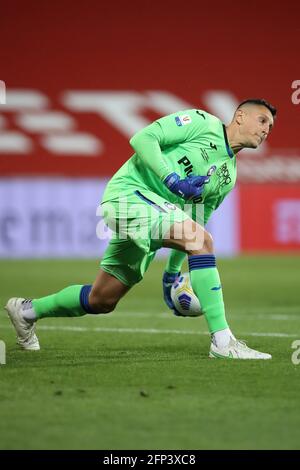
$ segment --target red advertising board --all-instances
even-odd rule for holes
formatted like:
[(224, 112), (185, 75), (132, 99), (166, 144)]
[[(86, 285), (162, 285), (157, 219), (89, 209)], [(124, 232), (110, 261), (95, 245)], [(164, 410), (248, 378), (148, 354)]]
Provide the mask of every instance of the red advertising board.
[(132, 151), (128, 143), (129, 137), (142, 126), (157, 117), (185, 107), (204, 108), (228, 122), (237, 103), (248, 97), (264, 97), (277, 106), (279, 110), (277, 122), (261, 157), (299, 157), (300, 81), (298, 56), (300, 3), (293, 0), (285, 6), (267, 0), (257, 7), (246, 2), (205, 2), (190, 0), (187, 4), (178, 0), (159, 2), (102, 2), (90, 0), (86, 3), (62, 0), (58, 3), (33, 0), (1, 2), (0, 48), (1, 58), (0, 79), (7, 84), (7, 105), (0, 105), (0, 175), (92, 176), (112, 174), (130, 155)]
[(240, 247), (242, 251), (287, 251), (300, 249), (300, 190), (299, 185), (291, 184), (287, 185), (261, 184), (245, 184), (240, 186), (239, 190), (240, 220)]
[[(300, 166), (300, 108), (299, 29), (300, 3), (294, 0), (283, 5), (269, 0), (257, 5), (235, 0), (226, 3), (218, 0), (209, 4), (201, 0), (150, 2), (131, 1), (105, 2), (90, 0), (84, 3), (68, 0), (57, 2), (43, 2), (36, 0), (1, 1), (0, 24), (0, 171), (3, 210), (10, 205), (7, 187), (15, 188), (12, 177), (21, 178), (20, 185), (27, 188), (27, 183), (54, 177), (77, 178), (78, 188), (82, 188), (80, 178), (102, 178), (112, 175), (132, 153), (128, 140), (134, 133), (157, 117), (190, 107), (202, 108), (218, 116), (225, 124), (229, 123), (237, 104), (246, 98), (261, 97), (268, 100), (278, 108), (278, 116), (273, 130), (266, 143), (255, 151), (242, 151), (238, 157), (238, 187), (234, 201), (226, 210), (233, 211), (228, 238), (235, 241), (229, 251), (275, 250), (284, 251), (300, 248), (299, 234)], [(6, 98), (4, 103), (3, 82), (6, 86)]]

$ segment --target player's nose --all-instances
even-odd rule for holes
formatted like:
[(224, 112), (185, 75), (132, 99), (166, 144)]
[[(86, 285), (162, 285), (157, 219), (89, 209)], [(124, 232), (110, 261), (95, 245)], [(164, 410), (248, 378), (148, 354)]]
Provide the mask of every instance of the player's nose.
[(267, 123), (266, 122), (265, 128), (263, 130), (265, 134), (266, 138), (267, 137), (271, 129), (270, 128), (269, 124)]

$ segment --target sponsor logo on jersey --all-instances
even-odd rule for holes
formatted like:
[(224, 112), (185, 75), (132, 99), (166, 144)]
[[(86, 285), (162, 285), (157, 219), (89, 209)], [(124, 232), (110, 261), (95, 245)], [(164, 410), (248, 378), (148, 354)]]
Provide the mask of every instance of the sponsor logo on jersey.
[(184, 171), (186, 175), (187, 176), (192, 173), (193, 169), (193, 166), (187, 156), (184, 156), (178, 160), (178, 163), (183, 165), (184, 167)]
[(217, 146), (211, 142), (210, 143), (210, 147), (213, 149), (217, 151)]
[(179, 126), (183, 126), (191, 123), (192, 121), (191, 117), (188, 115), (185, 115), (181, 116), (176, 116), (175, 119), (177, 125)]
[(219, 178), (217, 190), (225, 186), (226, 185), (230, 184), (232, 180), (231, 179), (227, 165), (227, 163), (225, 163), (217, 170), (216, 174), (218, 177)]

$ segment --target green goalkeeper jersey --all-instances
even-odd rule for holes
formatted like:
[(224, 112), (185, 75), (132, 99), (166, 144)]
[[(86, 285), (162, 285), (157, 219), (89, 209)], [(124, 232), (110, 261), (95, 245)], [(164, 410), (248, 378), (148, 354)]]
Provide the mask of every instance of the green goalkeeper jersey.
[(138, 188), (153, 191), (167, 200), (178, 205), (183, 208), (186, 201), (169, 190), (163, 182), (170, 173), (176, 172), (182, 179), (190, 175), (198, 176), (211, 175), (209, 183), (205, 184), (202, 195), (193, 199), (192, 204), (204, 204), (204, 223), (206, 223), (211, 214), (221, 203), (234, 186), (236, 179), (236, 158), (228, 143), (225, 125), (218, 118), (202, 110), (191, 109), (179, 112), (160, 118), (134, 135), (130, 141), (135, 153), (115, 174), (109, 182), (104, 193), (102, 202), (116, 199), (131, 193)]

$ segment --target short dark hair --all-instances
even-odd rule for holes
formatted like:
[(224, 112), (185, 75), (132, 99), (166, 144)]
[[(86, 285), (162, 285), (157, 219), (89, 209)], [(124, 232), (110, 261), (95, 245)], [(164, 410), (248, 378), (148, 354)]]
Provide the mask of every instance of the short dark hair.
[(250, 99), (248, 99), (240, 103), (237, 108), (238, 109), (245, 104), (249, 104), (260, 105), (265, 106), (271, 113), (274, 118), (275, 118), (277, 113), (277, 109), (272, 105), (264, 99), (252, 98)]

